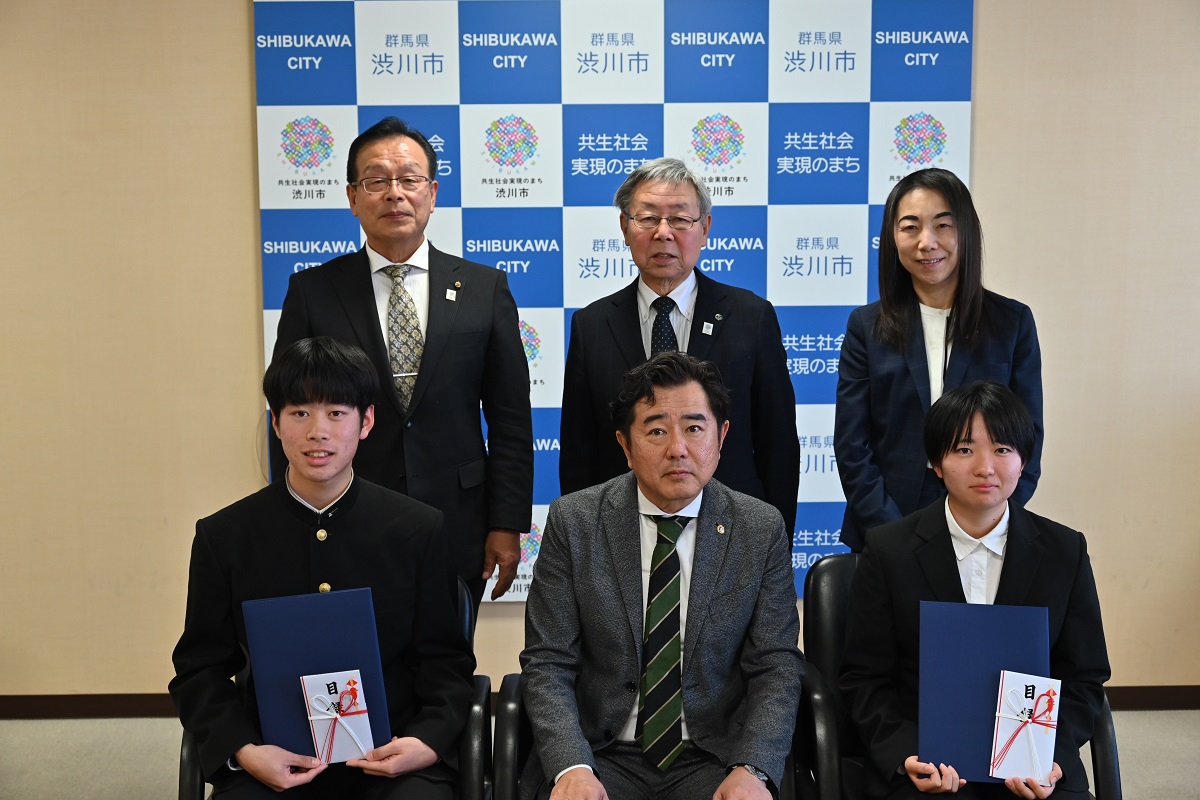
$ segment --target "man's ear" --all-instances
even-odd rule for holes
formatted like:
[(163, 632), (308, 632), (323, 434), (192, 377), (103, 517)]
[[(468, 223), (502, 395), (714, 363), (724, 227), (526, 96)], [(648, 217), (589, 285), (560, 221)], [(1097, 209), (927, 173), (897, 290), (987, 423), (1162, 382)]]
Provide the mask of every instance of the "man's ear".
[(270, 420), (270, 426), (277, 438), (282, 438), (279, 429), (278, 414), (273, 410), (269, 410), (268, 412)]
[(629, 468), (633, 469), (629, 443), (628, 439), (622, 431), (617, 430), (615, 434), (618, 442), (625, 454)]
[(944, 479), (942, 469), (939, 462), (939, 464), (930, 465), (939, 479)]
[(372, 429), (374, 424), (374, 406), (370, 405), (362, 414), (359, 440), (364, 440)]

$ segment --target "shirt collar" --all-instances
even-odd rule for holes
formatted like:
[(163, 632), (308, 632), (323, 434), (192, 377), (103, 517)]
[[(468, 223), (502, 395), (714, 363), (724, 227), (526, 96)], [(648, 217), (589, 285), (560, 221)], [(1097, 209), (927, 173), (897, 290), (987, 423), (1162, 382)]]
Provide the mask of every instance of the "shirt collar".
[[(697, 290), (697, 284), (694, 268), (683, 281), (673, 290), (665, 295), (675, 301), (678, 310), (685, 320), (691, 322)], [(637, 288), (641, 318), (643, 324), (649, 319), (652, 303), (659, 297), (645, 282), (640, 274), (637, 283)]]
[(663, 515), (674, 516), (682, 516), (692, 518), (698, 517), (703, 495), (703, 490), (685, 507), (672, 515), (660, 509), (643, 494), (639, 485), (637, 491), (639, 513), (648, 516), (659, 516)]
[(945, 511), (946, 519), (957, 560), (961, 561), (981, 545), (997, 556), (1004, 557), (1010, 517), (1010, 507), (1007, 503), (1002, 517), (992, 530), (980, 539), (976, 539), (964, 531), (954, 518), (947, 498), (945, 502)]
[[(428, 238), (423, 237), (422, 241), (411, 257), (402, 263), (407, 264), (415, 269), (428, 271), (429, 258), (429, 242)], [(364, 249), (366, 250), (371, 272), (373, 274), (386, 267), (396, 263), (389, 260), (371, 248), (370, 244), (365, 244)]]

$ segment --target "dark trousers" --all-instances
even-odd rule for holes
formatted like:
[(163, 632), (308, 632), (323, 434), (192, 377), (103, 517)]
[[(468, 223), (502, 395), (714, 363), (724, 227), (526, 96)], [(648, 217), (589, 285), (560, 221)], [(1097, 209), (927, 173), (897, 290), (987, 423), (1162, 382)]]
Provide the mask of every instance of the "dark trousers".
[[(727, 775), (726, 767), (713, 755), (687, 742), (681, 754), (664, 773), (647, 760), (638, 744), (617, 742), (595, 752), (597, 776), (611, 800), (694, 800), (712, 797)], [(539, 800), (547, 800), (552, 788), (549, 784), (542, 784), (538, 794)]]
[(245, 772), (231, 772), (223, 768), (214, 779), (214, 798), (221, 800), (268, 800), (281, 797), (290, 800), (455, 800), (457, 774), (440, 762), (427, 769), (394, 778), (387, 778), (368, 775), (360, 769), (347, 767), (342, 764), (332, 764), (310, 783), (278, 793)]
[[(931, 797), (939, 797), (956, 798), (956, 800), (1014, 800), (1017, 796), (1012, 794), (1003, 783), (966, 783), (956, 794), (931, 795), (920, 792), (907, 776), (896, 776), (893, 782), (891, 792), (885, 796), (885, 800), (927, 800)], [(1054, 800), (1086, 800), (1089, 794), (1072, 792), (1061, 788), (1056, 789), (1051, 796)]]

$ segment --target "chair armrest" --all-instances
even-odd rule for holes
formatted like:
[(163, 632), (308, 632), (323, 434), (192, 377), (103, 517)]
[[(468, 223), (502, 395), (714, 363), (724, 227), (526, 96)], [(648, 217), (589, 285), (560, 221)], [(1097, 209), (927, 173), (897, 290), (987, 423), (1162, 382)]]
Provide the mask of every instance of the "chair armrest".
[(470, 709), (466, 725), (461, 736), (459, 746), (459, 800), (486, 800), (490, 797), (492, 765), (491, 710), (491, 678), (483, 675), (475, 675)]
[(795, 777), (797, 797), (816, 800), (838, 800), (840, 793), (840, 775), (838, 725), (838, 710), (834, 694), (836, 690), (811, 662), (806, 662), (794, 744)]
[(1094, 789), (1097, 800), (1121, 800), (1122, 792), (1116, 734), (1110, 704), (1105, 694), (1103, 705), (1097, 718), (1090, 744)]
[(495, 780), (495, 800), (517, 800), (519, 780), (526, 760), (532, 747), (532, 730), (523, 706), (519, 674), (515, 673), (504, 676), (497, 698), (494, 752)]
[(179, 768), (179, 789), (178, 794), (179, 800), (203, 800), (204, 794), (204, 783), (197, 742), (194, 734), (185, 729), (182, 735)]

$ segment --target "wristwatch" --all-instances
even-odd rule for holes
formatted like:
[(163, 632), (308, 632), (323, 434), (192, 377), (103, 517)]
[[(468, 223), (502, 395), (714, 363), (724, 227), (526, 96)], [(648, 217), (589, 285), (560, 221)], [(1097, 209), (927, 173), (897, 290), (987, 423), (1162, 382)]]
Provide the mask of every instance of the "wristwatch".
[(752, 775), (765, 783), (769, 783), (769, 775), (756, 766), (746, 763), (737, 764), (732, 768), (743, 767)]

